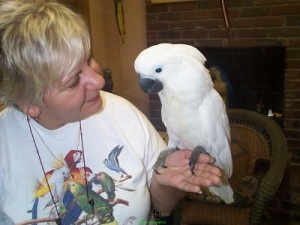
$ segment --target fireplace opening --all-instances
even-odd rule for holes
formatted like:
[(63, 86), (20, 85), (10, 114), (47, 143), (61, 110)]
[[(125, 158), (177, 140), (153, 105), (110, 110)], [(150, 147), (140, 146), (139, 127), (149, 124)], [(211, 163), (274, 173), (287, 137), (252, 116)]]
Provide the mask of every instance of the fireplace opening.
[(278, 115), (282, 115), (283, 105), (283, 90), (285, 63), (285, 47), (248, 47), (246, 48), (197, 48), (203, 53), (207, 60), (206, 65), (207, 69), (217, 69), (221, 76), (222, 82), (226, 84), (227, 92), (227, 108), (239, 108), (257, 111), (267, 115), (270, 110)]

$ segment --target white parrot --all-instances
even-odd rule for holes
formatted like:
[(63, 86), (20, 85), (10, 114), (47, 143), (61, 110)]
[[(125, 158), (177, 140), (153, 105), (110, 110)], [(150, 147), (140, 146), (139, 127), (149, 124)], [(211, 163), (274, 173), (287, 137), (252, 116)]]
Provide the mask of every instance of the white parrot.
[(162, 104), (161, 112), (163, 123), (165, 124), (169, 138), (168, 145), (169, 152), (175, 149), (192, 149), (193, 153), (190, 159), (190, 165), (193, 173), (196, 162), (200, 153), (206, 153), (214, 158), (214, 165), (220, 167), (223, 171), (223, 176), (222, 185), (218, 187), (214, 186), (209, 188), (210, 192), (218, 196), (225, 202), (229, 204), (233, 202), (233, 192), (228, 182), (228, 178), (232, 176), (232, 159), (230, 147), (230, 128), (225, 105), (221, 97), (215, 89), (208, 70), (204, 65), (206, 59), (199, 50), (189, 45), (164, 43), (152, 46), (142, 51), (135, 60), (134, 66), (136, 71), (140, 77), (140, 87), (147, 93), (158, 93)]

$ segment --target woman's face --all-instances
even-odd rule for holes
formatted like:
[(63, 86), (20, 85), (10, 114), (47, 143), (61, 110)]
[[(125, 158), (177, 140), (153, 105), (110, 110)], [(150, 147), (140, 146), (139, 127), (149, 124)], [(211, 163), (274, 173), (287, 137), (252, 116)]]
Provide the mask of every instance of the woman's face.
[(56, 129), (68, 123), (78, 121), (88, 117), (99, 111), (102, 105), (102, 100), (100, 96), (99, 90), (103, 88), (105, 82), (102, 76), (99, 73), (101, 69), (94, 59), (84, 61), (72, 74), (65, 77), (65, 78), (60, 84), (56, 85), (50, 90), (45, 91), (43, 98), (44, 105), (39, 107), (40, 111), (39, 116), (39, 122), (48, 129)]

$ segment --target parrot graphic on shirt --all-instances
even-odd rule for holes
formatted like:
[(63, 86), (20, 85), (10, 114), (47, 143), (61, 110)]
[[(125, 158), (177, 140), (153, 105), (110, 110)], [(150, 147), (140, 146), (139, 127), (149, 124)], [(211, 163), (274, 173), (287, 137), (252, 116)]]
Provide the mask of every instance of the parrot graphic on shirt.
[(130, 176), (124, 171), (126, 170), (122, 169), (119, 163), (118, 157), (120, 154), (124, 146), (120, 147), (121, 146), (116, 146), (109, 154), (107, 159), (104, 160), (104, 163), (107, 168), (114, 171), (118, 173), (122, 173), (122, 175), (125, 174), (126, 176)]
[[(33, 219), (37, 218), (38, 214), (38, 209), (39, 207), (44, 209), (48, 207), (55, 208), (55, 206), (59, 208), (60, 213), (64, 213), (65, 209), (63, 202), (64, 192), (64, 185), (71, 176), (69, 168), (63, 163), (63, 159), (60, 155), (53, 163), (52, 166), (54, 169), (46, 173), (43, 179), (39, 184), (34, 192), (34, 203), (31, 210)], [(51, 196), (52, 193), (52, 198)]]
[[(220, 167), (223, 171), (223, 178), (221, 186), (217, 186), (209, 187), (209, 191), (219, 197), (228, 204), (233, 202), (233, 192), (228, 182), (228, 178), (232, 176), (232, 160), (230, 146), (230, 130), (228, 118), (226, 112), (226, 107), (221, 97), (214, 88), (210, 74), (204, 64), (206, 59), (199, 50), (189, 45), (181, 44), (173, 44), (164, 43), (152, 46), (142, 51), (135, 60), (134, 67), (140, 78), (139, 82), (142, 89), (147, 93), (158, 93), (162, 105), (161, 112), (162, 119), (167, 131), (169, 140), (168, 145), (169, 152), (175, 149), (192, 149), (193, 151), (190, 161), (191, 172), (193, 172), (200, 153), (205, 153), (214, 158), (214, 165)], [(166, 155), (164, 151), (162, 154)], [(160, 161), (161, 157), (157, 160)]]
[[(68, 167), (63, 166), (60, 168), (58, 168), (54, 170), (52, 170), (45, 175), (49, 176), (47, 177), (49, 186), (53, 192), (54, 198), (57, 201), (55, 202), (61, 201), (64, 193), (64, 181), (66, 181), (70, 176), (70, 171)], [(43, 180), (42, 184), (35, 192), (35, 198), (37, 198), (43, 196), (50, 191), (47, 185), (45, 180)]]
[(103, 190), (107, 195), (107, 200), (109, 201), (113, 201), (115, 198), (116, 197), (115, 192), (115, 185), (114, 181), (111, 176), (104, 172), (100, 172), (96, 174), (95, 174), (91, 180), (89, 181), (92, 183), (96, 184), (100, 184)]
[(77, 203), (82, 210), (86, 213), (87, 213), (87, 219), (92, 219), (96, 218), (100, 224), (106, 223), (114, 221), (113, 210), (112, 206), (110, 205), (108, 201), (94, 191), (88, 188), (88, 192), (89, 196), (87, 196), (86, 190), (85, 186), (79, 183), (73, 182), (68, 183), (68, 187), (71, 192), (74, 196)]

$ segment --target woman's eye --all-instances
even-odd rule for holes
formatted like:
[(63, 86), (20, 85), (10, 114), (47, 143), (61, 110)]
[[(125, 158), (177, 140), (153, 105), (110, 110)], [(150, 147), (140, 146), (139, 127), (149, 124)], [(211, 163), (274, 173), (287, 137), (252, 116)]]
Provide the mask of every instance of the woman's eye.
[(89, 57), (87, 60), (88, 64), (91, 66), (93, 59), (93, 57)]
[(77, 87), (80, 81), (80, 77), (78, 76), (74, 82), (69, 86), (69, 88), (73, 88)]

